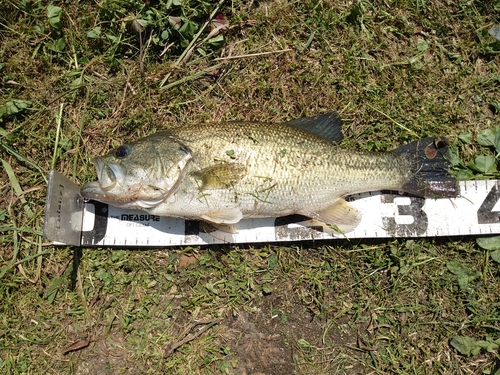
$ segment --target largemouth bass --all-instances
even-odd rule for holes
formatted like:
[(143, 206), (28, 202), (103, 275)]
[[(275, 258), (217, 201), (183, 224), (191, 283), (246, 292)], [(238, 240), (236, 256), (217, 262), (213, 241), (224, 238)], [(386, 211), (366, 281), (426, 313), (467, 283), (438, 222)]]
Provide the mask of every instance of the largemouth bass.
[(456, 197), (459, 193), (458, 183), (448, 172), (449, 164), (445, 157), (447, 150), (444, 138), (425, 138), (388, 152), (380, 153), (360, 152), (341, 148), (338, 144), (342, 138), (340, 117), (333, 112), (314, 117), (306, 117), (284, 123), (272, 124), (249, 122), (229, 122), (191, 125), (168, 131), (162, 131), (131, 143), (123, 145), (103, 156), (94, 159), (98, 180), (84, 185), (81, 190), (81, 196), (124, 208), (140, 209), (155, 215), (201, 220), (218, 225), (232, 225), (244, 218), (271, 217), (299, 214), (336, 226), (345, 233), (354, 229), (361, 220), (361, 213), (343, 198), (354, 193), (382, 190), (396, 190), (423, 197)]

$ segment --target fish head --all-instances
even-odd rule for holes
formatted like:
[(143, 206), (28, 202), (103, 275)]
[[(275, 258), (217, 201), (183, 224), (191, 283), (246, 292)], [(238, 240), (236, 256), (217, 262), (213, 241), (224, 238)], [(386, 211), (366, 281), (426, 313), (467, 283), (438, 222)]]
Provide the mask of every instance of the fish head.
[(103, 156), (94, 158), (93, 162), (97, 173), (97, 181), (87, 182), (81, 189), (81, 193), (84, 198), (91, 199), (123, 208), (152, 208), (164, 201), (177, 187), (182, 180), (186, 173), (188, 165), (192, 157), (190, 149), (169, 134), (161, 132), (135, 142), (123, 145)]

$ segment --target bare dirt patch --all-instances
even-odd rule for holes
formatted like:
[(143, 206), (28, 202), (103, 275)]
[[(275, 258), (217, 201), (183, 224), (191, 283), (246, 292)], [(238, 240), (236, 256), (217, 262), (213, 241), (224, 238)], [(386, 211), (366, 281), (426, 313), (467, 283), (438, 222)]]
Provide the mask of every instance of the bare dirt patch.
[[(262, 300), (262, 304), (255, 313), (241, 312), (224, 320), (220, 326), (220, 337), (224, 345), (230, 348), (238, 364), (235, 373), (251, 375), (264, 374), (281, 375), (299, 373), (302, 366), (309, 361), (324, 361), (323, 367), (327, 367), (329, 362), (342, 353), (354, 354), (353, 350), (349, 349), (345, 345), (356, 346), (357, 336), (355, 330), (345, 331), (339, 327), (349, 319), (343, 319), (327, 326), (327, 320), (315, 317), (300, 303), (293, 305), (283, 303), (280, 296), (267, 295)], [(352, 368), (344, 368), (346, 374), (355, 374), (357, 370)]]
[(132, 375), (144, 374), (144, 367), (129, 357), (127, 348), (125, 346), (123, 336), (112, 334), (101, 340), (96, 341), (92, 346), (78, 354), (75, 353), (75, 359), (77, 363), (75, 375), (115, 374)]

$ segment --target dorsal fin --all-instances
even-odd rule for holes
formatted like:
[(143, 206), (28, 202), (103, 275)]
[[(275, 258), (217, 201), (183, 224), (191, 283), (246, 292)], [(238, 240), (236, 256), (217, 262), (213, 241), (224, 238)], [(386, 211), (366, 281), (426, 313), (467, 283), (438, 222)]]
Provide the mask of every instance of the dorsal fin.
[(339, 143), (343, 138), (341, 127), (342, 124), (340, 116), (335, 112), (328, 112), (328, 113), (312, 117), (304, 117), (289, 121), (284, 123), (286, 124), (309, 132), (326, 139), (334, 143)]

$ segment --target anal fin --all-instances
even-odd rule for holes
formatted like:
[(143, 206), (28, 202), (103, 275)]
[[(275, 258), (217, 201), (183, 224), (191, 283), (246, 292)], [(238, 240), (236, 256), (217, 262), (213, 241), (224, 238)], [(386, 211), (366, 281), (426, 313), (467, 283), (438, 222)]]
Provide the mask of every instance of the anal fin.
[(241, 220), (243, 216), (241, 210), (237, 207), (233, 207), (235, 208), (230, 208), (212, 212), (200, 215), (200, 218), (210, 223), (219, 224), (235, 224)]
[(211, 233), (218, 230), (224, 232), (232, 234), (237, 234), (238, 230), (232, 225), (226, 224), (217, 224), (212, 222), (202, 221), (201, 222), (201, 227), (203, 232), (207, 233)]
[(310, 217), (321, 221), (328, 224), (337, 226), (342, 232), (346, 233), (351, 231), (361, 222), (362, 216), (361, 212), (343, 199), (339, 199), (321, 211), (304, 214)]

